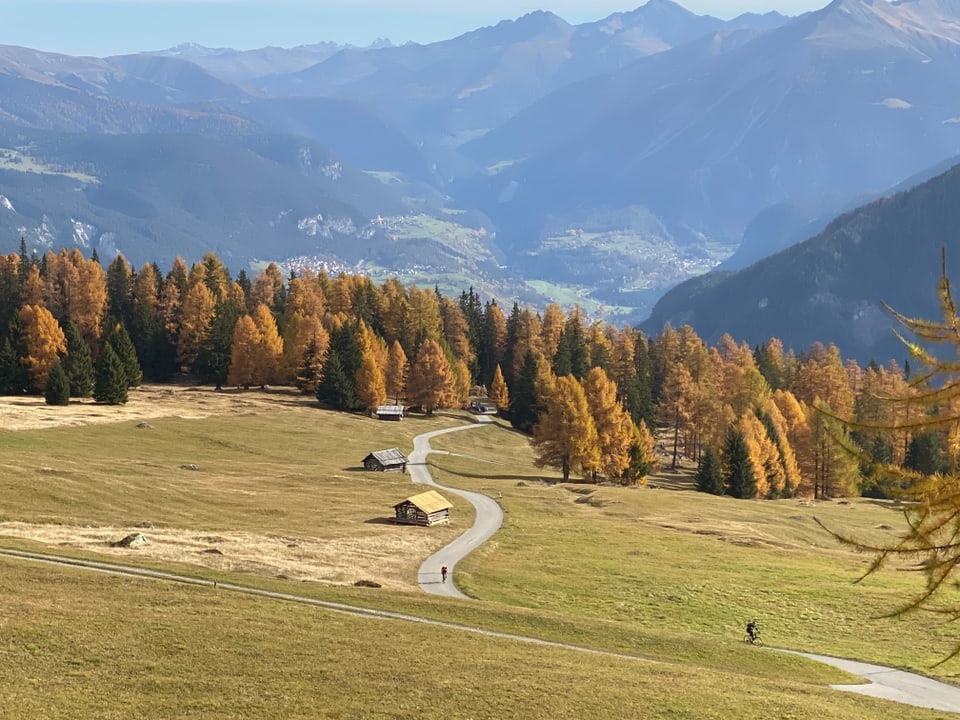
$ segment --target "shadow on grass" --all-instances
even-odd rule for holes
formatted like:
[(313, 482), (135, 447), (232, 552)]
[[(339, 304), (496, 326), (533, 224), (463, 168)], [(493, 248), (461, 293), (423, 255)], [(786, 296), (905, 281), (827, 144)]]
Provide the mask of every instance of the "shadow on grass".
[(505, 480), (522, 481), (539, 484), (556, 484), (557, 481), (540, 477), (536, 475), (510, 474), (470, 473), (454, 469), (432, 460), (425, 463), (453, 476), (471, 479)]

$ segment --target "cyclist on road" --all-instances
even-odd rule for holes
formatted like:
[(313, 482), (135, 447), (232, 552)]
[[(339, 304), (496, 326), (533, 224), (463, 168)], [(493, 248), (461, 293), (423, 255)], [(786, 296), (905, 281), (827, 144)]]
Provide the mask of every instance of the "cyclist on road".
[(448, 573), (448, 569), (446, 565), (444, 565), (441, 569), (441, 573), (442, 583), (446, 582), (447, 575)]

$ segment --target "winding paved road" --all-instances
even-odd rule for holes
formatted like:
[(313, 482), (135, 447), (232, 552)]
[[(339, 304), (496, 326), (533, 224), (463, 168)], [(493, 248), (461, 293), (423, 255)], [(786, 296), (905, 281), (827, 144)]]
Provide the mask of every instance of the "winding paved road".
[(898, 702), (919, 707), (955, 713), (960, 713), (960, 688), (919, 675), (896, 669), (855, 661), (807, 653), (794, 653), (838, 668), (859, 676), (869, 681), (865, 684), (853, 685), (831, 685), (834, 689), (857, 693)]
[[(426, 463), (426, 455), (435, 452), (430, 445), (430, 439), (439, 435), (481, 427), (492, 422), (488, 416), (478, 415), (477, 423), (425, 433), (414, 438), (414, 449), (409, 456), (407, 465), (414, 483), (430, 485), (464, 498), (476, 508), (476, 514), (473, 526), (451, 543), (427, 558), (421, 566), (418, 575), (418, 584), (424, 592), (452, 597), (467, 598), (455, 585), (453, 574), (456, 563), (492, 537), (502, 524), (503, 516), (500, 506), (494, 499), (479, 493), (441, 486), (433, 481)], [(445, 565), (449, 568), (446, 583), (442, 582), (441, 569)]]

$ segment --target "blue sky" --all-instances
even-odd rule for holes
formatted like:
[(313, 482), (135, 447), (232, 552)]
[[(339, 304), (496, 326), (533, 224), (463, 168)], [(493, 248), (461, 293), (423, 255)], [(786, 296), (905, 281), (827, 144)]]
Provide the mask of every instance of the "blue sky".
[[(392, 42), (430, 42), (449, 38), (504, 19), (513, 19), (536, 9), (550, 10), (573, 24), (596, 20), (615, 12), (633, 10), (647, 0), (335, 0), (102, 0), (0, 0), (0, 44), (19, 45), (46, 51), (97, 56), (166, 48), (189, 41), (210, 47), (257, 48), (270, 45), (285, 47), (327, 41), (365, 45), (379, 38), (389, 38)], [(793, 16), (826, 5), (829, 0), (680, 0), (680, 4), (693, 12), (728, 18), (744, 12), (779, 11)]]

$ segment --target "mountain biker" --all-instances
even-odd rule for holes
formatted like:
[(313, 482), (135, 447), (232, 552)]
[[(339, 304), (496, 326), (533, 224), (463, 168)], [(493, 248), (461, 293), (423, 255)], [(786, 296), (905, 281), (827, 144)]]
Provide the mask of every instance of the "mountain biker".
[(759, 635), (759, 629), (757, 624), (755, 620), (751, 619), (746, 626), (746, 631), (750, 642), (755, 643)]

